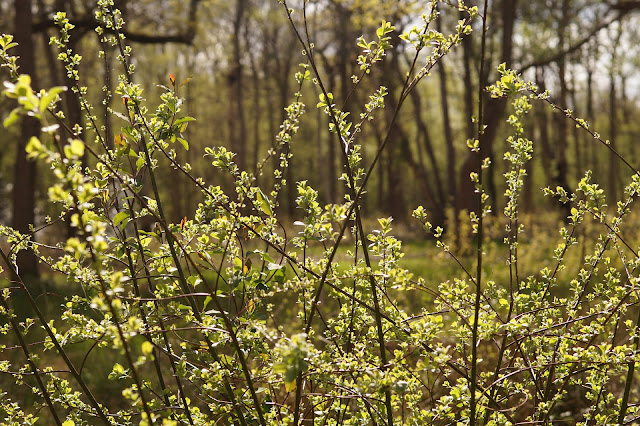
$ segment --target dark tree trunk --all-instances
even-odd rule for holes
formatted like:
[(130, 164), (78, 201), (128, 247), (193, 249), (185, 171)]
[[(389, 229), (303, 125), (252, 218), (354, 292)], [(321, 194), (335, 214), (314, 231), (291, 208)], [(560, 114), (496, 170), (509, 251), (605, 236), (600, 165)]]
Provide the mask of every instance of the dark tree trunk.
[[(413, 105), (417, 129), (417, 141), (418, 151), (417, 160), (411, 149), (408, 138), (402, 129), (398, 127), (398, 131), (404, 160), (410, 167), (422, 190), (429, 209), (432, 213), (432, 217), (431, 222), (437, 225), (443, 225), (447, 200), (441, 179), (432, 139), (427, 126), (422, 115), (422, 105), (419, 92), (415, 90), (410, 93), (410, 95)], [(432, 169), (431, 175), (427, 172), (421, 152), (424, 147), (428, 159)], [(390, 100), (395, 104), (395, 100), (390, 93)], [(431, 182), (435, 183), (435, 191), (432, 187)]]
[[(594, 105), (594, 101), (593, 80), (594, 70), (590, 66), (587, 70), (587, 119), (589, 123), (593, 126), (595, 118)], [(586, 148), (589, 154), (590, 154), (587, 162), (590, 162), (590, 168), (593, 172), (595, 176), (598, 176), (598, 163), (596, 153), (596, 148), (594, 143), (588, 143)]]
[[(472, 119), (473, 115), (474, 95), (474, 89), (472, 81), (472, 74), (473, 48), (471, 35), (463, 38), (462, 42), (463, 58), (463, 64), (464, 74), (463, 78), (464, 88), (464, 106), (466, 129), (466, 138), (470, 139), (474, 137), (474, 125)], [(460, 12), (460, 19), (465, 19), (466, 17), (465, 12)]]
[[(390, 138), (391, 142), (387, 147), (389, 161), (386, 172), (388, 190), (385, 202), (386, 211), (396, 219), (401, 221), (407, 219), (407, 201), (405, 197), (407, 191), (403, 184), (403, 179), (410, 178), (405, 167), (400, 167), (400, 164), (408, 164), (419, 187), (422, 195), (426, 198), (427, 206), (432, 213), (432, 223), (443, 224), (446, 198), (429, 132), (421, 114), (422, 110), (420, 96), (418, 92), (414, 90), (409, 95), (412, 101), (419, 135), (418, 144), (422, 144), (426, 150), (433, 170), (432, 175), (428, 174), (421, 159), (417, 159), (412, 150), (409, 138), (400, 122), (396, 121), (390, 130)], [(383, 62), (381, 80), (389, 92), (387, 101), (389, 105), (396, 105), (398, 101), (397, 96), (404, 81), (404, 77), (400, 71), (399, 56), (399, 35), (394, 33), (393, 45), (397, 48), (390, 52), (388, 61)], [(391, 121), (393, 114), (392, 108), (385, 108), (387, 123)], [(431, 182), (435, 183), (435, 192), (431, 186)]]
[[(609, 72), (609, 126), (610, 132), (609, 139), (611, 146), (618, 151), (617, 140), (618, 135), (617, 128), (619, 124), (617, 121), (617, 91), (616, 82), (618, 71), (617, 63), (619, 54), (618, 48), (622, 34), (622, 25), (619, 23), (617, 35), (614, 41), (614, 47), (612, 53), (612, 59)], [(618, 187), (619, 177), (618, 168), (619, 164), (616, 155), (610, 150), (608, 161), (608, 197), (611, 204), (615, 203), (618, 199)]]
[[(484, 154), (493, 161), (493, 146), (499, 123), (503, 120), (508, 102), (504, 98), (496, 99), (485, 96), (485, 104), (484, 123), (486, 127), (480, 138), (480, 143)], [(502, 0), (500, 10), (502, 30), (502, 48), (500, 62), (504, 62), (508, 68), (512, 65), (513, 31), (516, 18), (517, 0)], [(475, 192), (475, 186), (469, 178), (469, 172), (476, 171), (477, 159), (477, 153), (470, 152), (465, 159), (461, 172), (459, 183), (459, 208), (471, 211), (477, 210), (478, 202), (478, 196)], [(495, 162), (489, 169), (486, 182), (491, 204), (495, 206), (495, 180), (493, 176), (495, 168)], [(487, 76), (479, 76), (479, 84), (487, 86)]]
[(247, 11), (247, 0), (237, 0), (236, 5), (233, 23), (233, 32), (231, 36), (232, 51), (231, 66), (228, 76), (228, 81), (230, 93), (230, 101), (232, 106), (229, 110), (229, 124), (232, 148), (236, 154), (235, 160), (241, 171), (246, 169), (247, 162), (246, 137), (246, 129), (244, 105), (243, 92), (243, 67), (241, 59), (241, 42), (243, 25), (245, 24), (245, 14)]
[[(570, 192), (568, 181), (568, 166), (566, 154), (568, 145), (568, 125), (567, 118), (562, 114), (555, 114), (556, 132), (556, 165), (554, 177), (554, 186), (563, 188), (568, 192)], [(567, 108), (568, 96), (568, 89), (566, 79), (566, 60), (564, 56), (557, 61), (560, 92), (558, 102), (563, 108)], [(562, 15), (558, 32), (559, 43), (560, 49), (565, 49), (568, 43), (567, 36), (567, 28), (570, 17), (570, 0), (563, 0), (562, 5)], [(565, 218), (569, 216), (571, 207), (568, 203), (561, 206), (562, 214)]]
[[(288, 106), (291, 95), (291, 78), (293, 62), (293, 55), (286, 55), (279, 59), (278, 71), (279, 79), (278, 78), (279, 94), (279, 107), (281, 112), (280, 121), (282, 123), (288, 118), (285, 109)], [(288, 166), (285, 175), (287, 181), (287, 185), (284, 189), (287, 207), (287, 213), (291, 218), (295, 213), (297, 192), (294, 175), (294, 169), (293, 165), (295, 158), (293, 157), (288, 159)], [(285, 39), (290, 45), (284, 49), (288, 52), (294, 50), (294, 45), (297, 41), (291, 38)], [(283, 147), (283, 153), (286, 155), (292, 149), (291, 145)], [(285, 37), (288, 37), (288, 33), (285, 33)]]
[[(36, 164), (27, 159), (25, 148), (30, 138), (40, 136), (40, 124), (38, 120), (32, 117), (24, 117), (21, 124), (21, 132), (18, 143), (14, 173), (12, 217), (12, 225), (18, 231), (26, 235), (33, 235), (29, 226), (35, 223)], [(32, 38), (32, 19), (31, 0), (14, 0), (15, 17), (14, 40), (19, 44), (16, 48), (16, 53), (19, 58), (20, 73), (31, 75), (34, 90), (38, 86), (35, 73), (35, 59), (34, 46)], [(23, 251), (18, 254), (17, 260), (18, 272), (23, 278), (27, 276), (39, 277), (37, 256), (31, 252)]]
[[(575, 175), (576, 181), (579, 181), (584, 173), (585, 169), (584, 140), (584, 136), (585, 132), (577, 126), (573, 126), (573, 130), (574, 150), (576, 162), (575, 163), (575, 169), (576, 173)], [(575, 86), (571, 89), (571, 100), (572, 108), (574, 111), (578, 110), (578, 103)], [(575, 76), (573, 76), (571, 80), (575, 81)]]
[[(612, 69), (609, 76), (610, 81), (609, 100), (609, 127), (610, 131), (609, 140), (611, 145), (615, 150), (619, 149), (617, 145), (617, 128), (618, 124), (616, 119), (617, 113), (617, 106), (616, 75), (615, 70)], [(615, 203), (618, 198), (618, 160), (614, 153), (610, 150), (608, 157), (608, 195), (609, 203)]]
[[(542, 169), (545, 171), (549, 171), (553, 170), (554, 154), (550, 143), (549, 124), (549, 111), (545, 104), (541, 103), (537, 103), (534, 108), (534, 114), (537, 132), (536, 140), (539, 140), (542, 148), (542, 157), (541, 155)], [(536, 68), (536, 84), (543, 93), (546, 89), (546, 84), (543, 70), (539, 68)], [(544, 186), (549, 186), (553, 185), (553, 181), (552, 176), (548, 173), (544, 173), (545, 181)]]
[[(352, 84), (350, 79), (349, 64), (352, 57), (355, 36), (353, 37), (350, 30), (352, 25), (351, 20), (352, 11), (347, 8), (340, 2), (332, 0), (332, 4), (335, 10), (335, 33), (337, 36), (337, 52), (336, 59), (337, 83), (339, 87), (338, 109), (341, 104), (343, 109), (348, 110), (346, 102)], [(340, 136), (336, 134), (330, 137), (334, 152), (332, 162), (336, 162), (341, 165), (340, 169), (335, 172), (339, 175), (332, 175), (332, 179), (336, 179), (340, 174), (346, 171), (346, 166), (344, 163), (344, 155), (338, 149), (343, 150), (344, 148)], [(340, 193), (334, 196), (339, 197)]]
[[(252, 125), (253, 143), (251, 166), (256, 167), (259, 161), (259, 152), (261, 144), (262, 144), (261, 139), (260, 123), (263, 121), (261, 103), (261, 90), (259, 67), (253, 49), (249, 49), (248, 54), (251, 72), (252, 88), (252, 103), (253, 121)], [(249, 30), (249, 25), (245, 29), (245, 43), (249, 46), (251, 42)]]
[[(450, 224), (454, 229), (456, 243), (459, 239), (459, 235), (457, 223), (459, 215), (458, 204), (458, 198), (456, 178), (456, 153), (453, 134), (451, 124), (449, 110), (447, 82), (447, 73), (443, 58), (438, 63), (438, 71), (440, 87), (441, 106), (443, 115), (443, 122), (447, 155), (447, 195), (448, 193), (447, 207), (453, 206), (453, 223)], [(438, 31), (442, 31), (442, 26), (440, 18), (437, 22), (437, 27)]]

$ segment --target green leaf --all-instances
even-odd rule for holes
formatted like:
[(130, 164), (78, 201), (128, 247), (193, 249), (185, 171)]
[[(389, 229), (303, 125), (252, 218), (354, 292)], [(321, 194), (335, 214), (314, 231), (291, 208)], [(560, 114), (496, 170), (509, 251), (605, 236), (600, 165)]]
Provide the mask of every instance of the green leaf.
[(44, 93), (40, 100), (39, 107), (40, 111), (46, 111), (56, 100), (59, 94), (67, 90), (67, 88), (63, 86), (57, 86), (52, 88), (48, 91)]
[(114, 217), (113, 221), (116, 226), (121, 222), (129, 217), (129, 214), (126, 212), (120, 212)]
[(17, 122), (17, 121), (20, 117), (20, 108), (16, 108), (11, 111), (9, 115), (3, 122), (3, 126), (6, 128), (10, 127), (12, 125)]
[(203, 308), (203, 310), (206, 309), (207, 305), (212, 301), (212, 297), (211, 296), (207, 296), (204, 301)]
[(120, 379), (128, 376), (128, 370), (124, 370), (126, 369), (120, 364), (116, 362), (113, 367), (111, 372), (109, 373), (108, 378), (110, 380)]
[(258, 191), (256, 195), (257, 205), (264, 214), (271, 216), (273, 215), (270, 203), (266, 196), (264, 194), (259, 188)]
[(196, 119), (192, 117), (186, 116), (184, 117), (182, 117), (175, 120), (174, 125), (177, 127), (185, 123), (196, 121)]
[(189, 149), (189, 145), (187, 141), (185, 139), (178, 137), (177, 139), (188, 152)]
[(151, 354), (153, 351), (153, 344), (148, 341), (144, 341), (141, 346), (141, 350), (144, 356)]
[(197, 286), (204, 281), (198, 276), (193, 275), (188, 277), (187, 280), (188, 283), (195, 288)]
[(280, 284), (283, 284), (285, 280), (285, 271), (286, 271), (284, 267), (280, 268), (281, 269), (276, 270), (273, 276), (274, 281)]
[(73, 139), (70, 143), (70, 148), (72, 155), (78, 158), (80, 158), (84, 155), (85, 145), (81, 140), (77, 139)]
[(25, 150), (27, 153), (28, 158), (33, 158), (37, 157), (40, 153), (42, 149), (42, 145), (40, 141), (37, 137), (33, 136), (32, 136), (28, 142), (26, 146)]
[(285, 380), (285, 389), (287, 392), (291, 392), (295, 390), (297, 386), (296, 379), (294, 378), (293, 380), (289, 381), (290, 380)]
[(64, 146), (64, 154), (67, 159), (77, 159), (82, 157), (84, 153), (84, 144), (81, 140), (73, 139), (68, 145)]

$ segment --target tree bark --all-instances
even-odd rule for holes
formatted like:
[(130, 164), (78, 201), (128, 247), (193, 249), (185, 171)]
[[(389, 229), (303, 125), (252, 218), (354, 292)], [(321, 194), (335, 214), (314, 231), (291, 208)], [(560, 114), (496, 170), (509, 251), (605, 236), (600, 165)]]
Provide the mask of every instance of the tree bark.
[[(579, 182), (585, 172), (584, 137), (585, 133), (584, 130), (576, 126), (573, 126), (573, 140), (574, 144), (575, 166), (574, 168), (576, 181)], [(577, 81), (575, 74), (572, 72), (571, 79), (574, 83), (570, 92), (571, 106), (574, 111), (578, 110), (578, 105), (576, 85), (575, 81)]]
[[(568, 166), (566, 154), (568, 143), (568, 127), (567, 118), (562, 114), (558, 113), (554, 115), (557, 130), (556, 135), (556, 165), (554, 173), (554, 183), (556, 187), (560, 187), (570, 192), (568, 181)], [(570, 0), (562, 0), (562, 14), (558, 31), (558, 45), (562, 48), (568, 45), (567, 30), (570, 17)], [(566, 58), (562, 57), (557, 61), (560, 92), (558, 102), (563, 108), (567, 108), (568, 96), (568, 89), (566, 79)], [(571, 207), (568, 203), (561, 206), (562, 213), (565, 218), (569, 216)]]
[[(472, 81), (472, 65), (473, 55), (472, 34), (463, 38), (462, 42), (463, 58), (463, 66), (464, 72), (463, 76), (464, 90), (464, 106), (466, 130), (466, 138), (469, 139), (473, 138), (474, 132), (474, 125), (472, 119), (473, 115), (474, 95), (474, 89)], [(465, 19), (466, 17), (465, 12), (460, 12), (460, 19)]]
[[(450, 118), (448, 98), (447, 79), (447, 73), (443, 57), (437, 65), (440, 89), (441, 105), (443, 116), (443, 123), (447, 156), (447, 193), (448, 195), (447, 206), (453, 206), (453, 223), (448, 224), (454, 228), (455, 237), (456, 243), (459, 239), (459, 235), (457, 223), (459, 215), (458, 204), (457, 198), (458, 198), (456, 178), (456, 154), (453, 135)], [(441, 19), (437, 19), (437, 31), (442, 31), (442, 26)]]
[[(617, 102), (618, 104), (617, 94), (616, 81), (619, 70), (617, 64), (619, 60), (619, 53), (618, 48), (622, 34), (622, 23), (619, 23), (616, 36), (613, 41), (612, 57), (609, 72), (609, 128), (610, 132), (609, 139), (611, 145), (615, 150), (620, 149), (617, 145), (617, 127), (619, 124), (617, 121)], [(619, 180), (618, 165), (618, 160), (613, 151), (610, 151), (608, 161), (608, 197), (612, 206), (618, 198), (618, 184)]]
[(246, 0), (237, 0), (236, 5), (233, 23), (233, 32), (231, 36), (232, 50), (232, 61), (230, 70), (228, 74), (228, 80), (230, 95), (230, 101), (232, 106), (229, 110), (229, 126), (231, 139), (232, 149), (236, 154), (235, 160), (241, 171), (246, 169), (246, 159), (247, 155), (246, 148), (246, 129), (243, 93), (243, 67), (241, 59), (242, 54), (240, 45), (242, 36), (242, 29), (245, 22), (245, 13), (248, 5)]
[[(14, 172), (13, 200), (12, 213), (12, 226), (18, 231), (24, 234), (34, 236), (29, 226), (35, 224), (36, 164), (27, 159), (25, 149), (30, 138), (40, 136), (40, 124), (38, 120), (32, 117), (23, 117), (21, 124), (21, 132), (18, 142)], [(34, 45), (32, 38), (32, 24), (33, 18), (31, 8), (32, 4), (31, 0), (14, 0), (15, 20), (14, 39), (18, 44), (16, 51), (21, 74), (27, 74), (31, 76), (34, 89), (38, 87), (36, 76)], [(37, 256), (31, 251), (20, 251), (17, 257), (18, 272), (23, 279), (28, 276), (39, 277)]]
[[(485, 104), (484, 123), (486, 127), (480, 138), (483, 153), (493, 161), (493, 145), (499, 123), (503, 120), (507, 105), (507, 100), (503, 98), (497, 99), (491, 98), (485, 94)], [(513, 39), (513, 31), (516, 18), (517, 0), (502, 0), (500, 9), (502, 25), (502, 40), (501, 61), (509, 68), (512, 63)], [(477, 211), (478, 201), (474, 186), (469, 177), (470, 173), (476, 171), (477, 153), (469, 152), (462, 166), (459, 183), (459, 208), (471, 211)], [(491, 204), (495, 206), (495, 185), (493, 175), (495, 168), (495, 163), (490, 167), (487, 179), (487, 191), (490, 197)], [(479, 76), (479, 84), (487, 86), (487, 76)]]
[[(593, 85), (594, 68), (590, 63), (587, 69), (587, 119), (590, 125), (593, 126), (595, 118), (594, 105), (594, 89), (593, 91), (594, 83)], [(588, 157), (588, 162), (590, 162), (590, 168), (593, 172), (595, 176), (598, 176), (598, 165), (596, 147), (594, 143), (591, 142), (587, 144), (586, 150)]]

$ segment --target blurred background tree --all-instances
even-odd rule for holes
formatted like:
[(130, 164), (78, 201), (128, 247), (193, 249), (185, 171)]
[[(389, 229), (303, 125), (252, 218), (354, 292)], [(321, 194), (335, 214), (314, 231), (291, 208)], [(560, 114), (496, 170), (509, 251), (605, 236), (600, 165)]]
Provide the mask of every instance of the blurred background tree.
[[(404, 221), (414, 206), (422, 204), (429, 209), (433, 224), (442, 224), (462, 211), (476, 208), (474, 188), (469, 178), (475, 162), (465, 143), (473, 134), (473, 118), (479, 85), (486, 86), (496, 78), (496, 65), (504, 62), (554, 94), (554, 101), (591, 122), (620, 151), (634, 159), (638, 151), (634, 143), (640, 130), (634, 116), (639, 113), (638, 36), (640, 3), (634, 1), (570, 0), (521, 1), (490, 0), (487, 74), (478, 76), (479, 36), (475, 33), (464, 41), (463, 48), (446, 57), (434, 71), (434, 76), (412, 93), (404, 116), (394, 124), (392, 146), (385, 152), (364, 200), (368, 208)], [(135, 80), (144, 86), (148, 100), (157, 98), (159, 84), (167, 84), (170, 72), (180, 81), (193, 77), (182, 89), (188, 113), (198, 119), (184, 132), (191, 147), (183, 159), (199, 169), (209, 182), (228, 187), (232, 182), (202, 160), (203, 147), (221, 145), (235, 151), (238, 165), (251, 171), (272, 146), (296, 87), (292, 72), (305, 58), (277, 1), (251, 0), (193, 0), (186, 2), (167, 0), (116, 1), (126, 21), (125, 35), (134, 48)], [(357, 118), (361, 95), (383, 85), (389, 89), (388, 103), (397, 100), (411, 57), (397, 36), (421, 10), (422, 2), (411, 0), (388, 2), (378, 0), (310, 0), (303, 18), (301, 1), (293, 2), (295, 20), (307, 18), (315, 55), (338, 107)], [(36, 88), (63, 85), (90, 88), (88, 99), (95, 102), (93, 113), (112, 144), (114, 132), (122, 123), (112, 123), (105, 109), (122, 109), (120, 99), (98, 102), (103, 90), (110, 94), (117, 83), (116, 52), (107, 50), (106, 59), (98, 58), (93, 3), (70, 0), (0, 0), (0, 31), (14, 34), (20, 45), (20, 71), (31, 74)], [(530, 211), (551, 206), (537, 188), (545, 186), (572, 188), (587, 168), (594, 171), (594, 181), (603, 182), (609, 196), (620, 195), (622, 172), (583, 132), (574, 132), (562, 116), (538, 104), (528, 128), (538, 154), (530, 166), (523, 206)], [(280, 195), (280, 210), (290, 216), (295, 216), (295, 180), (310, 179), (309, 184), (320, 189), (323, 202), (338, 202), (346, 193), (335, 178), (343, 174), (339, 140), (328, 129), (327, 118), (314, 110), (319, 92), (303, 92), (308, 115), (292, 148), (296, 155), (285, 177), (289, 184)], [(4, 200), (0, 216), (22, 232), (29, 233), (29, 223), (41, 224), (49, 210), (42, 192), (46, 184), (24, 154), (24, 144), (37, 129), (25, 118), (20, 135), (7, 131), (0, 133), (0, 193)], [(507, 165), (493, 153), (502, 152), (507, 103), (504, 99), (493, 100), (487, 94), (486, 129), (480, 142), (493, 163), (486, 181), (494, 213), (502, 209), (500, 177)], [(398, 27), (385, 64), (362, 82), (368, 88), (351, 96), (352, 75), (358, 74), (356, 38), (372, 36), (382, 17)], [(83, 58), (79, 65), (86, 80), (74, 82), (48, 39), (59, 31), (53, 19), (56, 11), (64, 11), (75, 26), (70, 44)], [(162, 192), (173, 194), (170, 217), (178, 221), (201, 200), (198, 191), (179, 172), (161, 176)], [(65, 96), (66, 125), (77, 130), (77, 136), (89, 141), (95, 136), (86, 127), (86, 114), (70, 90)], [(364, 161), (372, 157), (391, 118), (387, 116), (365, 130)], [(443, 4), (440, 9), (446, 30), (459, 18), (458, 12)], [(34, 257), (20, 259), (21, 270), (37, 273)], [(13, 106), (4, 99), (0, 105), (0, 114), (4, 117)], [(475, 0), (466, 0), (467, 6), (476, 6)], [(258, 179), (273, 179), (270, 172)]]

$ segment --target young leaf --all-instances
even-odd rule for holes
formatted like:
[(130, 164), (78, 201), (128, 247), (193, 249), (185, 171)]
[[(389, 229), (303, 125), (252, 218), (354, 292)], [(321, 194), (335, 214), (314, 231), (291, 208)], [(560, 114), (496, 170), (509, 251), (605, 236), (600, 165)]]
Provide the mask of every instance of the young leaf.
[(180, 87), (181, 87), (188, 83), (193, 77), (194, 76), (191, 76), (187, 78), (180, 84), (179, 88)]
[(115, 226), (117, 226), (121, 222), (129, 217), (129, 214), (126, 212), (120, 212), (114, 217), (113, 221)]
[(50, 89), (49, 91), (45, 92), (40, 100), (40, 104), (39, 105), (40, 111), (45, 111), (54, 103), (57, 98), (59, 94), (67, 90), (67, 87), (62, 86), (58, 86)]
[(270, 203), (266, 196), (264, 194), (259, 188), (256, 197), (257, 205), (263, 213), (269, 216), (273, 215)]

